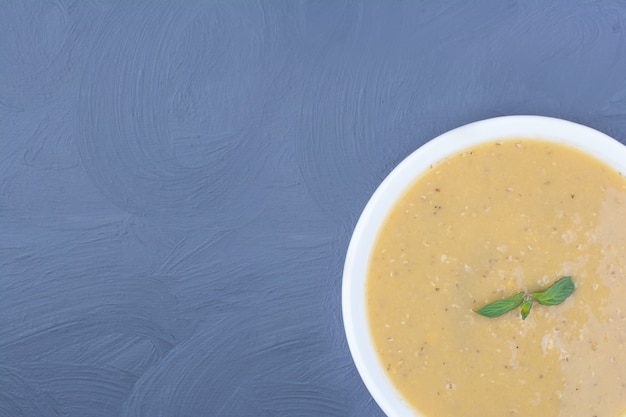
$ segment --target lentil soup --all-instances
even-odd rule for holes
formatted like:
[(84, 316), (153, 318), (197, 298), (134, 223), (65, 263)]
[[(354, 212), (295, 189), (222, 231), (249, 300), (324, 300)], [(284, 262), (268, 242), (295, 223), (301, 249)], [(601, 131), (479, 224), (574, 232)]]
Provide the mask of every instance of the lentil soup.
[[(540, 415), (546, 417), (623, 417), (626, 412), (626, 200), (626, 178), (598, 160), (568, 146), (538, 140), (508, 139), (472, 147), (435, 165), (414, 182), (395, 205), (380, 229), (370, 260), (366, 291), (369, 325), (378, 355), (391, 381), (413, 407), (426, 417), (492, 417)], [(480, 306), (524, 291), (540, 291), (563, 276), (571, 276), (577, 287), (570, 297), (557, 306), (534, 305), (528, 318), (521, 320), (518, 308), (498, 318), (487, 318), (474, 313)]]

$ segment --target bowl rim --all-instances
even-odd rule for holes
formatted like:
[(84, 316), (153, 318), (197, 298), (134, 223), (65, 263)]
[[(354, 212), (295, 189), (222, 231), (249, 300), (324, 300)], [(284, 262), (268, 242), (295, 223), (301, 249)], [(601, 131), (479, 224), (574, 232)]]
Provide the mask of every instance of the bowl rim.
[(367, 319), (366, 290), (367, 271), (370, 257), (379, 230), (391, 209), (405, 190), (433, 164), (473, 146), (491, 142), (519, 139), (535, 139), (569, 146), (595, 157), (624, 175), (626, 171), (626, 146), (615, 139), (597, 130), (574, 122), (551, 117), (532, 115), (511, 115), (481, 120), (455, 128), (428, 141), (411, 153), (390, 172), (374, 192), (364, 208), (357, 222), (350, 240), (345, 259), (342, 281), (342, 314), (345, 332), (350, 352), (360, 376), (371, 395), (383, 411), (390, 417), (424, 417), (410, 405), (393, 385), (387, 376), (375, 350)]

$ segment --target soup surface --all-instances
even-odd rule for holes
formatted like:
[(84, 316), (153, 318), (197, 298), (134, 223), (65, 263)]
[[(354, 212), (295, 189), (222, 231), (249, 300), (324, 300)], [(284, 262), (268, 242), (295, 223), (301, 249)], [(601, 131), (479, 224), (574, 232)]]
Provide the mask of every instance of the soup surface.
[[(623, 417), (626, 413), (626, 179), (610, 167), (572, 148), (537, 140), (509, 139), (472, 148), (438, 163), (418, 179), (398, 201), (380, 230), (370, 263), (367, 292), (368, 316), (377, 351), (392, 381), (413, 407), (426, 417), (504, 417), (508, 416), (579, 417)], [(534, 304), (528, 317), (522, 321), (519, 308), (496, 318), (485, 318), (474, 311), (487, 304), (523, 291), (541, 291), (563, 276), (571, 276), (577, 287), (573, 294), (558, 306)]]

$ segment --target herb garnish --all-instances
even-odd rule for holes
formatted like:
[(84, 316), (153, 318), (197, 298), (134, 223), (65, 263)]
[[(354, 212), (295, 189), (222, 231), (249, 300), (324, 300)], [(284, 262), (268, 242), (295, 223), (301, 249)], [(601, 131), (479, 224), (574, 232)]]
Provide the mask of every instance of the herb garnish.
[(511, 297), (493, 302), (476, 311), (479, 314), (491, 318), (500, 316), (516, 308), (521, 305), (521, 316), (524, 321), (529, 314), (534, 300), (540, 304), (548, 306), (556, 305), (561, 303), (573, 293), (575, 289), (575, 285), (570, 276), (567, 276), (560, 279), (543, 291), (530, 293), (520, 292)]
[(575, 285), (571, 279), (571, 277), (564, 277), (555, 282), (552, 286), (541, 292), (536, 292), (532, 293), (532, 297), (539, 303), (543, 305), (556, 305), (561, 303), (573, 293), (575, 289)]
[(521, 316), (524, 321), (529, 314), (532, 307), (533, 302), (533, 298), (527, 298), (523, 303), (521, 309)]
[(500, 316), (512, 310), (521, 305), (524, 300), (525, 294), (524, 292), (519, 292), (519, 293), (511, 297), (493, 302), (483, 307), (476, 312), (486, 317), (490, 317), (491, 318)]

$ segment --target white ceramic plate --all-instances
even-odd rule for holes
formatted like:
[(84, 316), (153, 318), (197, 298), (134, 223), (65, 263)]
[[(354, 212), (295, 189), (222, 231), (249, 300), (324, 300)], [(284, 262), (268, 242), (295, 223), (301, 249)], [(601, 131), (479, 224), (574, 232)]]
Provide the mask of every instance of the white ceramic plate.
[(621, 172), (626, 172), (626, 147), (605, 134), (585, 126), (559, 119), (537, 116), (506, 116), (472, 123), (452, 130), (430, 141), (411, 154), (394, 169), (381, 184), (370, 199), (359, 219), (350, 242), (346, 257), (343, 275), (342, 304), (344, 325), (350, 350), (357, 368), (366, 386), (383, 411), (390, 417), (419, 416), (403, 398), (387, 377), (375, 350), (367, 319), (366, 302), (366, 283), (368, 266), (371, 252), (380, 228), (388, 213), (401, 195), (430, 165), (469, 147), (486, 142), (511, 138), (535, 138), (569, 145), (593, 155)]

